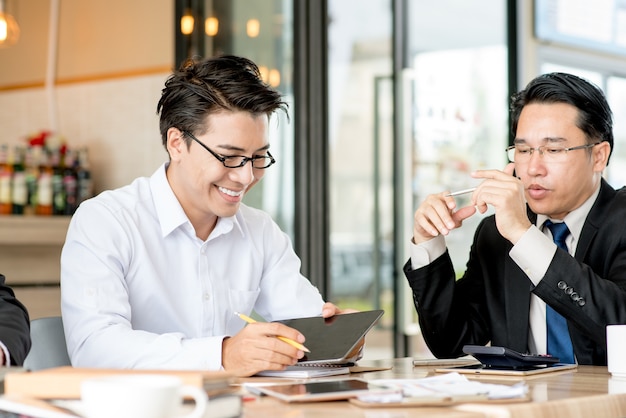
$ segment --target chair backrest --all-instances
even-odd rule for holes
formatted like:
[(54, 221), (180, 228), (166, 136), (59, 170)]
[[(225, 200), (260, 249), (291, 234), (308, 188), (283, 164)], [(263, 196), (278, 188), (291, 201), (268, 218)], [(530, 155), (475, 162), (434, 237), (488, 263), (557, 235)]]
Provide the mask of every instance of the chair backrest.
[(31, 322), (31, 327), (30, 331), (32, 343), (31, 348), (24, 362), (24, 368), (32, 371), (56, 367), (71, 365), (67, 350), (62, 320), (60, 316), (33, 319)]

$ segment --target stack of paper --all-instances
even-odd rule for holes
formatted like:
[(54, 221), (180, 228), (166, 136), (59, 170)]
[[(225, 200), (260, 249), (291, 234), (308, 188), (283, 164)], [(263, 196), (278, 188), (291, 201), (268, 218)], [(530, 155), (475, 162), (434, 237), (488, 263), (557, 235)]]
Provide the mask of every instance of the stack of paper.
[(527, 396), (528, 388), (524, 381), (513, 385), (492, 384), (473, 381), (458, 373), (450, 373), (418, 379), (379, 379), (371, 380), (370, 383), (401, 389), (401, 396), (395, 394), (390, 397), (380, 396), (362, 396), (357, 399), (364, 404), (388, 403), (409, 403), (413, 404), (420, 403), (453, 403), (485, 400), (522, 399)]

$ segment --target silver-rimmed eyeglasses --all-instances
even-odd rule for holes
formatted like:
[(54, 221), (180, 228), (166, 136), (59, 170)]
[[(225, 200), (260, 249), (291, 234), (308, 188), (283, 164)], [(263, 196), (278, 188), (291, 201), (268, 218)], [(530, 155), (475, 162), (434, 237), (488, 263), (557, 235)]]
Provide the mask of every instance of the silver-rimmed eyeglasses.
[(594, 143), (571, 147), (562, 147), (554, 145), (543, 145), (535, 148), (525, 145), (513, 145), (506, 148), (507, 156), (510, 162), (516, 162), (523, 163), (528, 162), (535, 151), (541, 156), (545, 162), (554, 163), (562, 162), (566, 161), (568, 151), (571, 151), (591, 148), (600, 143), (601, 142)]
[(269, 151), (266, 151), (266, 155), (261, 155), (249, 157), (245, 156), (235, 155), (224, 156), (217, 153), (212, 150), (206, 145), (195, 137), (194, 135), (187, 131), (182, 131), (184, 135), (188, 136), (210, 153), (217, 159), (227, 168), (236, 168), (243, 167), (249, 160), (251, 163), (253, 168), (258, 169), (265, 169), (272, 165), (276, 162), (274, 158)]

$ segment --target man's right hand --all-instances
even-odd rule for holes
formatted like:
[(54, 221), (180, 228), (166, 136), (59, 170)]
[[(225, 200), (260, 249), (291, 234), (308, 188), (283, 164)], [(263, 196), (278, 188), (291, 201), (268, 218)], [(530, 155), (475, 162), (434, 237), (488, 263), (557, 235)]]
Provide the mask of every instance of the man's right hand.
[(265, 323), (259, 322), (246, 325), (239, 333), (234, 336), (224, 339), (222, 345), (222, 364), (225, 370), (237, 376), (250, 376), (264, 370), (282, 370), (287, 366), (296, 364), (298, 360), (304, 356), (304, 352), (275, 337), (282, 336), (303, 344), (305, 339), (300, 332), (283, 324), (273, 322)]
[(469, 206), (463, 207), (455, 211), (456, 207), (455, 197), (447, 196), (448, 192), (429, 195), (418, 208), (414, 215), (413, 240), (416, 245), (429, 240), (441, 234), (446, 236), (452, 230), (461, 226), (463, 221), (477, 212), (475, 206)]

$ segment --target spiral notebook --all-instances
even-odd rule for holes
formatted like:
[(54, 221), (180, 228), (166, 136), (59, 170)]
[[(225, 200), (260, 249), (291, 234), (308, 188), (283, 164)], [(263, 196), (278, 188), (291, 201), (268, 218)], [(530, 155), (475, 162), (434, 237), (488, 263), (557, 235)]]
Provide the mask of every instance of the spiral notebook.
[(268, 370), (257, 373), (256, 376), (269, 377), (294, 378), (309, 378), (331, 376), (349, 374), (350, 372), (350, 368), (346, 366), (326, 365), (328, 366), (315, 366), (295, 365), (293, 366), (289, 366), (284, 370)]

